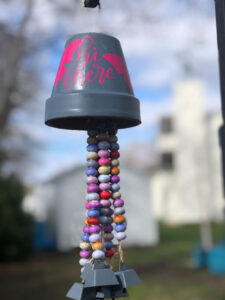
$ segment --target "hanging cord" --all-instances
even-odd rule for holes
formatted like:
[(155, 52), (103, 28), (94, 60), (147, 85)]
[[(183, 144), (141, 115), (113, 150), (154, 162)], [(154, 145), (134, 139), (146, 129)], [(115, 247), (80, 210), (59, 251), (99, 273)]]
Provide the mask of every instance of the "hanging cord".
[(124, 255), (121, 242), (120, 241), (118, 245), (118, 249), (120, 260), (123, 264), (124, 262)]
[(94, 8), (98, 6), (100, 10), (101, 8), (100, 0), (81, 0), (81, 4), (85, 7), (92, 8)]

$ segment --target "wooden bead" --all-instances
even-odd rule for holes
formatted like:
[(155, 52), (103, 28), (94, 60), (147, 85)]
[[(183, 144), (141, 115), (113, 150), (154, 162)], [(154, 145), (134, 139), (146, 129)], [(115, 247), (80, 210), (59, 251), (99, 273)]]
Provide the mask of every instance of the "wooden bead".
[(125, 217), (120, 215), (121, 216), (115, 216), (114, 219), (113, 219), (116, 224), (123, 223), (125, 222)]

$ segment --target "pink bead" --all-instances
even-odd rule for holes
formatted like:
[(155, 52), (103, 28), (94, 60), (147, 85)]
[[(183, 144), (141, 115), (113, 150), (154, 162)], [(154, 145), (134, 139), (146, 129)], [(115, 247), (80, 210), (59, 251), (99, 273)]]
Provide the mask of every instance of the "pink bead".
[(80, 250), (80, 257), (85, 258), (89, 258), (91, 254), (91, 252), (86, 250), (82, 250), (81, 252)]
[(98, 152), (98, 156), (101, 157), (108, 158), (110, 156), (110, 152), (107, 150), (99, 150)]
[(86, 202), (85, 204), (85, 208), (87, 209), (91, 209), (90, 208), (89, 202)]
[(97, 184), (98, 182), (98, 178), (94, 176), (88, 176), (86, 180), (86, 183), (89, 184)]
[(101, 227), (98, 225), (93, 225), (89, 227), (89, 230), (90, 234), (95, 233), (97, 233), (101, 231)]
[(90, 228), (89, 226), (84, 226), (83, 228), (83, 232), (86, 233), (90, 233), (89, 227)]
[(110, 200), (103, 199), (99, 201), (101, 202), (100, 203), (102, 207), (106, 207), (107, 208), (111, 206), (111, 204)]
[(93, 185), (88, 185), (87, 188), (88, 193), (97, 192), (99, 191), (99, 186), (95, 184)]
[(122, 207), (124, 205), (124, 201), (121, 199), (116, 199), (113, 203), (114, 207)]
[(110, 184), (106, 183), (101, 183), (99, 186), (100, 190), (105, 191), (106, 191), (110, 190), (111, 186)]
[(99, 159), (98, 162), (100, 166), (106, 166), (110, 165), (110, 160), (107, 158), (103, 157)]

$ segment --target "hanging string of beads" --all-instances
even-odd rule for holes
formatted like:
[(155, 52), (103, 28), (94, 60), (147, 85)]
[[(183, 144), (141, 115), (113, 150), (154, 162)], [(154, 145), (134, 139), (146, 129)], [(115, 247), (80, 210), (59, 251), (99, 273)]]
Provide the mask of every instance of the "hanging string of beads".
[(125, 212), (124, 206), (124, 202), (121, 198), (120, 187), (119, 183), (120, 179), (119, 175), (120, 171), (119, 166), (119, 162), (118, 158), (120, 157), (119, 148), (119, 144), (117, 143), (118, 139), (116, 135), (117, 131), (118, 130), (111, 130), (110, 133), (111, 133), (109, 141), (110, 141), (111, 157), (111, 181), (112, 185), (111, 186), (114, 211), (115, 235), (116, 240), (119, 242), (118, 246), (119, 256), (120, 254), (120, 259), (123, 263), (123, 252), (122, 248), (121, 243), (122, 240), (126, 239), (126, 232), (125, 234), (126, 226), (126, 220), (124, 216)]

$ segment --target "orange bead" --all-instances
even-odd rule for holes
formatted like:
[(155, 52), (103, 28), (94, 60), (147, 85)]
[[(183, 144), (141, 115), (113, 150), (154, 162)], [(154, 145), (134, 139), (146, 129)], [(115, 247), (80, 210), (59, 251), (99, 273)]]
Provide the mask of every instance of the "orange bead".
[(104, 248), (104, 244), (102, 242), (98, 241), (96, 243), (95, 241), (92, 245), (92, 249), (95, 250), (103, 250)]
[(96, 218), (89, 218), (87, 219), (88, 225), (98, 225), (99, 224), (99, 220)]
[(119, 224), (120, 223), (124, 223), (125, 221), (125, 217), (123, 216), (115, 216), (114, 219), (114, 223)]
[(84, 221), (85, 225), (89, 225), (88, 221), (88, 217), (87, 219), (86, 217)]
[(111, 174), (116, 175), (117, 175), (121, 172), (120, 171), (118, 167), (115, 167), (111, 169)]

